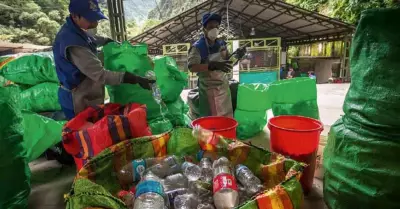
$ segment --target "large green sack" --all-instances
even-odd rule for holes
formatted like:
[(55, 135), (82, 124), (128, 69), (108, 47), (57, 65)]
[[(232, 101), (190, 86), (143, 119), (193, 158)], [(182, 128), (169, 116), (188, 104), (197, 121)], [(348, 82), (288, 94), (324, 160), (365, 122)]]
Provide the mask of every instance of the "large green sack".
[(41, 83), (23, 91), (20, 94), (20, 101), (19, 103), (21, 108), (25, 110), (36, 112), (57, 111), (61, 110), (58, 99), (58, 94), (59, 84), (55, 83)]
[(155, 135), (162, 134), (170, 131), (173, 129), (173, 125), (168, 119), (164, 118), (161, 117), (161, 118), (154, 119), (150, 121), (149, 122), (149, 126), (152, 134)]
[(23, 140), (23, 129), (21, 113), (18, 108), (15, 100), (11, 98), (10, 94), (14, 94), (13, 89), (0, 87), (0, 111), (1, 115), (0, 126), (0, 208), (9, 209), (14, 209), (27, 208), (28, 199), (30, 191), (30, 170), (28, 164), (28, 160), (26, 156), (26, 149)]
[[(131, 45), (128, 41), (121, 44), (115, 43), (110, 43), (103, 47), (105, 68), (112, 71), (125, 72), (129, 72), (141, 76), (145, 76), (146, 72), (153, 69), (151, 60), (147, 55), (147, 45), (143, 44), (139, 45)], [(118, 103), (123, 105), (134, 102), (135, 103), (145, 104), (147, 107), (147, 116), (148, 120), (156, 119), (161, 117), (160, 109), (163, 112), (167, 110), (161, 108), (159, 104), (154, 99), (151, 91), (143, 89), (138, 85), (126, 84), (122, 84), (117, 86), (106, 86), (110, 97), (110, 103)]]
[(267, 123), (267, 110), (259, 111), (243, 111), (245, 110), (236, 109), (234, 116), (235, 119), (238, 123), (239, 124), (237, 128), (237, 138), (239, 139), (246, 140), (251, 138), (255, 136), (261, 132), (265, 127)]
[(289, 79), (285, 80), (277, 81), (271, 84), (270, 89), (270, 98), (272, 102), (272, 109), (274, 116), (285, 115), (298, 115), (312, 118), (319, 119), (319, 112), (317, 100), (317, 95), (316, 80), (308, 78), (296, 78), (294, 79)]
[(24, 134), (23, 138), (27, 152), (27, 157), (29, 162), (30, 162), (36, 159), (41, 155), (48, 149), (52, 147), (61, 141), (62, 128), (65, 123), (65, 121), (58, 122), (46, 117), (41, 116), (35, 113), (27, 111), (22, 111), (23, 119)]
[(392, 209), (400, 207), (399, 197), (400, 189), (400, 168), (399, 164), (400, 152), (400, 87), (399, 83), (400, 77), (400, 62), (399, 58), (400, 50), (400, 23), (399, 19), (400, 9), (376, 9), (363, 12), (353, 40), (351, 54), (351, 72), (352, 82), (343, 107), (345, 115), (332, 127), (324, 153), (324, 199), (329, 208), (333, 209), (372, 208), (379, 208)]
[[(248, 111), (265, 111), (271, 108), (271, 98), (268, 84), (254, 83), (256, 84), (240, 84), (238, 89), (237, 102), (237, 106), (236, 108), (241, 110)], [(258, 102), (253, 102), (256, 100)]]
[(188, 105), (184, 103), (184, 101), (180, 97), (174, 102), (170, 103), (166, 103), (166, 105), (168, 110), (166, 114), (167, 119), (171, 122), (174, 127), (179, 126), (185, 126), (186, 124), (185, 120), (185, 116), (188, 111)]
[(165, 56), (158, 56), (153, 59), (154, 63), (154, 70), (156, 74), (157, 80), (157, 84), (161, 91), (162, 98), (164, 102), (169, 103), (173, 102), (179, 99), (181, 93), (187, 84), (187, 75), (179, 70), (175, 60), (173, 58)]
[(206, 149), (211, 146), (199, 146), (199, 141), (192, 137), (192, 129), (178, 128), (171, 132), (161, 135), (129, 140), (120, 143), (106, 149), (87, 163), (78, 173), (76, 177), (71, 191), (66, 197), (66, 209), (73, 209), (91, 208), (126, 209), (126, 205), (116, 197), (118, 192), (122, 189), (128, 189), (125, 185), (121, 185), (116, 174), (121, 168), (135, 159), (154, 157), (159, 157), (170, 155), (185, 156), (197, 163), (198, 161), (196, 156), (204, 151), (209, 151), (216, 155), (229, 157), (233, 165), (243, 164), (250, 168), (265, 184), (267, 190), (237, 208), (244, 209), (260, 209), (265, 208), (265, 204), (273, 202), (281, 209), (301, 209), (303, 204), (303, 196), (301, 186), (298, 179), (303, 167), (295, 161), (257, 147), (245, 144), (239, 141), (225, 140), (221, 140), (217, 150)]
[(31, 85), (35, 85), (44, 82), (58, 82), (58, 80), (52, 54), (28, 54), (26, 55), (19, 56), (0, 67), (0, 75), (13, 82), (23, 84)]

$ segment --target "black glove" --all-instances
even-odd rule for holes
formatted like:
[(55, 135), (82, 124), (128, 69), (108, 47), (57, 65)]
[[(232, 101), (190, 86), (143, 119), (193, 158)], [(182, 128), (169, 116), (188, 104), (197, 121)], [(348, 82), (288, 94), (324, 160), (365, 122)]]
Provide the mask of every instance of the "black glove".
[(157, 81), (153, 80), (149, 80), (149, 79), (134, 75), (134, 74), (127, 72), (126, 72), (123, 78), (123, 83), (135, 84), (139, 84), (143, 89), (146, 89), (151, 90), (151, 84), (155, 83)]
[(239, 59), (243, 58), (245, 55), (247, 51), (246, 48), (242, 47), (244, 48), (238, 48), (236, 52), (236, 58)]
[(210, 72), (211, 71), (213, 71), (220, 70), (226, 73), (230, 72), (232, 69), (232, 62), (230, 61), (225, 61), (219, 62), (213, 61), (208, 64)]

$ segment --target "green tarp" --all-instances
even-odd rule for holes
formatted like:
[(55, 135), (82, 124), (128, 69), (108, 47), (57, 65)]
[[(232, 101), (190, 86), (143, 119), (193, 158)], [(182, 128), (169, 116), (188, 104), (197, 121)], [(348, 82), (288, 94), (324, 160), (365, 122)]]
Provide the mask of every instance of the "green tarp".
[(352, 82), (343, 107), (345, 115), (332, 126), (324, 153), (324, 198), (327, 205), (330, 209), (377, 208), (394, 209), (400, 206), (399, 198), (400, 188), (400, 168), (399, 163), (400, 151), (400, 87), (399, 83), (400, 77), (400, 23), (399, 19), (400, 9), (376, 9), (363, 12), (353, 40), (351, 52), (351, 74)]
[(23, 138), (23, 129), (21, 112), (19, 110), (14, 100), (10, 94), (15, 94), (14, 89), (0, 87), (0, 111), (1, 115), (0, 124), (0, 185), (0, 208), (9, 209), (14, 209), (27, 208), (28, 198), (30, 191), (30, 170), (28, 164), (27, 154)]

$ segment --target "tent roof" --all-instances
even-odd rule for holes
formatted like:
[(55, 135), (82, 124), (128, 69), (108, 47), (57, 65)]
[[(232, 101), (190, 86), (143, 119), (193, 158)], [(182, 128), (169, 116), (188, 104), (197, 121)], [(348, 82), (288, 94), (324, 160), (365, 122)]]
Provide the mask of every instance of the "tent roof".
[(209, 12), (217, 13), (223, 16), (223, 20), (222, 24), (223, 30), (228, 30), (237, 38), (250, 38), (246, 34), (250, 34), (251, 29), (254, 28), (256, 32), (254, 38), (267, 37), (281, 37), (284, 44), (293, 45), (324, 40), (338, 40), (348, 34), (352, 33), (355, 27), (353, 25), (307, 10), (298, 7), (278, 0), (208, 0), (158, 25), (131, 39), (131, 42), (146, 42), (149, 46), (150, 50), (158, 50), (162, 49), (162, 45), (189, 42), (197, 40), (199, 31), (201, 18), (204, 13)]

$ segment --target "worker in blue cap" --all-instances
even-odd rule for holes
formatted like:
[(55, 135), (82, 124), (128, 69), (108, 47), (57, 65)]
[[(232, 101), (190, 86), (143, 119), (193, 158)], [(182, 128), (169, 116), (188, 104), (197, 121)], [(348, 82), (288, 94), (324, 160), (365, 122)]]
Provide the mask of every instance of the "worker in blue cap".
[(198, 82), (199, 100), (198, 105), (199, 110), (190, 112), (196, 112), (200, 115), (191, 115), (192, 119), (199, 117), (212, 116), (218, 116), (233, 117), (233, 111), (229, 85), (228, 73), (232, 70), (232, 62), (228, 61), (228, 53), (225, 41), (218, 39), (220, 23), (222, 19), (220, 15), (213, 13), (207, 13), (202, 17), (203, 34), (199, 40), (195, 42), (189, 51), (188, 62), (188, 67), (191, 72), (197, 73), (199, 78)]
[(70, 0), (69, 8), (70, 14), (65, 23), (57, 34), (53, 47), (54, 59), (56, 66), (56, 70), (60, 83), (59, 94), (59, 102), (67, 119), (71, 119), (77, 114), (85, 109), (89, 106), (103, 104), (105, 93), (105, 85), (118, 85), (122, 83), (138, 84), (145, 89), (150, 89), (151, 84), (156, 81), (146, 79), (127, 72), (112, 72), (104, 69), (101, 62), (97, 56), (97, 47), (114, 41), (110, 39), (92, 35), (89, 30), (96, 28), (100, 20), (107, 19), (100, 9), (97, 0)]

